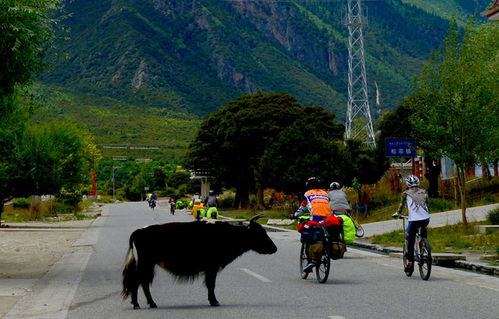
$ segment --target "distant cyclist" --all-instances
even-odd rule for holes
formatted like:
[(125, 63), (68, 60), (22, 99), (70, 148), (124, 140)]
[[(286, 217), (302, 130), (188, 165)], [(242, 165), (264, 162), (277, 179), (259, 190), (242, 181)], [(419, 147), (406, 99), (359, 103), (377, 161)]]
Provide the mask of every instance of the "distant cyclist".
[(328, 193), (330, 199), (329, 203), (333, 214), (343, 219), (343, 225), (344, 239), (347, 244), (351, 244), (355, 239), (356, 229), (353, 221), (351, 217), (351, 208), (345, 192), (341, 189), (341, 185), (337, 182), (332, 182), (330, 185), (330, 189)]
[(214, 191), (213, 190), (209, 190), (209, 195), (205, 198), (204, 203), (205, 207), (217, 207), (218, 205), (218, 201), (217, 196), (216, 196)]
[(407, 258), (409, 262), (406, 266), (405, 272), (413, 271), (414, 267), (414, 246), (416, 233), (418, 228), (421, 227), (421, 235), (423, 238), (427, 238), (427, 233), (426, 226), (429, 224), (430, 218), (428, 206), (428, 197), (427, 192), (419, 187), (420, 182), (417, 176), (410, 175), (405, 179), (408, 189), (402, 193), (400, 204), (395, 216), (401, 213), (406, 204), (408, 211), (408, 223), (406, 237), (408, 241), (408, 254)]
[(329, 204), (333, 213), (336, 212), (346, 213), (350, 211), (351, 209), (349, 201), (348, 201), (346, 193), (342, 190), (341, 189), (341, 185), (337, 182), (333, 182), (330, 184), (330, 188), (328, 193), (330, 200)]
[(208, 219), (218, 219), (219, 216), (217, 206), (218, 208), (218, 200), (216, 195), (214, 191), (210, 190), (208, 195), (205, 199), (204, 204), (206, 208), (205, 211), (205, 217)]

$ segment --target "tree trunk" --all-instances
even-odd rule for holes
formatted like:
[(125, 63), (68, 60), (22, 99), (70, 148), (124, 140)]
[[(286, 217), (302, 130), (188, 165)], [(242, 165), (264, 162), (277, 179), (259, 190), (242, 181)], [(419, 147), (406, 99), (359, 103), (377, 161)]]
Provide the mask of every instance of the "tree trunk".
[(461, 200), (462, 221), (466, 229), (468, 226), (466, 215), (466, 201), (465, 180), (465, 167), (463, 166), (457, 166), (458, 180), (459, 189)]
[(3, 199), (0, 199), (0, 227), (2, 226), (1, 221), (2, 215), (4, 208), (4, 203)]
[(249, 199), (249, 195), (248, 186), (243, 184), (244, 185), (237, 185), (236, 188), (236, 193), (234, 203), (234, 207), (232, 207), (236, 209), (239, 208), (249, 208), (249, 203), (250, 205)]
[(440, 163), (439, 161), (435, 161), (431, 158), (430, 157), (426, 157), (425, 159), (426, 163), (426, 167), (428, 168), (428, 172), (429, 173), (424, 176), (428, 179), (429, 184), (428, 195), (433, 198), (438, 198), (439, 196), (439, 177), (441, 169), (440, 167)]
[(262, 186), (261, 185), (257, 185), (256, 200), (256, 208), (257, 210), (261, 210), (265, 209), (264, 200), (264, 190)]
[(488, 163), (484, 161), (481, 161), (482, 178), (486, 178), (490, 179), (491, 177), (491, 175), (488, 167)]

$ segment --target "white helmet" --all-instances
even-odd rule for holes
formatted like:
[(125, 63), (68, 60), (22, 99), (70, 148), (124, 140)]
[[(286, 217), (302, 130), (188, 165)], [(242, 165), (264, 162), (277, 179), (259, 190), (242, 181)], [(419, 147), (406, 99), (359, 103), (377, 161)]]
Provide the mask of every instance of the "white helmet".
[(412, 187), (417, 186), (419, 185), (419, 181), (418, 177), (413, 175), (408, 175), (405, 180), (408, 187)]
[(333, 182), (331, 183), (329, 188), (332, 190), (339, 189), (341, 188), (341, 185), (337, 182)]

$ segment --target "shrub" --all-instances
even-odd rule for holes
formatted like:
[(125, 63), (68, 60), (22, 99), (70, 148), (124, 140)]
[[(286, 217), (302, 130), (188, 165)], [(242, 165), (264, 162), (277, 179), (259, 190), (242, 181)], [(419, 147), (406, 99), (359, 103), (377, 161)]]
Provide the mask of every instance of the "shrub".
[(429, 203), (428, 201), (430, 213), (431, 212), (441, 212), (445, 211), (452, 210), (454, 207), (452, 202), (447, 200), (436, 198), (429, 198)]
[(499, 223), (499, 208), (495, 208), (497, 209), (492, 210), (489, 214), (487, 218), (487, 219), (490, 223), (494, 225), (498, 225)]
[(218, 200), (220, 208), (232, 208), (235, 199), (234, 195), (225, 195), (220, 197), (219, 196)]
[(31, 205), (31, 200), (30, 200), (26, 198), (17, 198), (13, 200), (13, 207), (17, 209), (29, 209)]

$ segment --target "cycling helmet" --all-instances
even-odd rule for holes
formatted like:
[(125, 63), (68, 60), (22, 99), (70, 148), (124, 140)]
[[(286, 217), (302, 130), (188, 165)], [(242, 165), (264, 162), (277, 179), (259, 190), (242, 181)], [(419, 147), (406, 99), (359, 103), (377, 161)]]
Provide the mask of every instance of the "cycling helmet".
[(330, 189), (333, 190), (340, 189), (341, 187), (341, 185), (337, 182), (332, 182), (330, 185)]
[(209, 195), (214, 195), (214, 191), (213, 190), (209, 190)]
[(306, 188), (309, 189), (316, 189), (320, 188), (320, 183), (321, 183), (319, 179), (315, 177), (311, 177), (307, 180), (306, 184)]
[(419, 185), (419, 181), (418, 177), (413, 175), (408, 175), (405, 180), (408, 187), (412, 187), (417, 186)]

